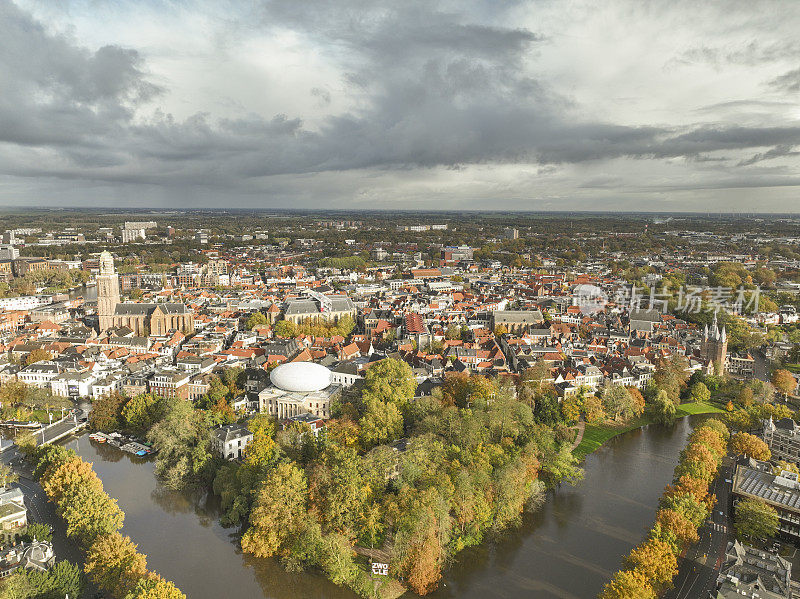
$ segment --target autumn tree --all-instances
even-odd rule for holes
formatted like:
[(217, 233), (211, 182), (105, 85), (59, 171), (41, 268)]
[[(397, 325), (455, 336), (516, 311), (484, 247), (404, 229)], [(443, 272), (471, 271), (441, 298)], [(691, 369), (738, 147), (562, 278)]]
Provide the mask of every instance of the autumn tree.
[(40, 348), (36, 348), (31, 351), (25, 358), (25, 364), (28, 365), (44, 361), (47, 361), (52, 359), (50, 352), (44, 349)]
[(307, 482), (303, 471), (293, 463), (281, 463), (269, 472), (257, 492), (254, 506), (250, 515), (250, 526), (243, 536), (241, 542), (243, 551), (259, 557), (269, 557), (278, 553), (305, 517), (307, 512)]
[(144, 577), (139, 580), (130, 592), (126, 595), (124, 599), (186, 599), (186, 597), (173, 583), (164, 579), (159, 575), (149, 571)]
[(67, 523), (67, 536), (76, 539), (84, 545), (89, 545), (94, 542), (96, 538), (108, 535), (117, 531), (123, 526), (124, 514), (118, 506), (117, 501), (101, 490), (88, 487), (79, 487), (68, 501), (63, 501), (59, 506), (58, 513)]
[(674, 355), (668, 359), (660, 360), (653, 375), (653, 381), (657, 389), (666, 391), (669, 398), (676, 406), (680, 403), (680, 392), (686, 381), (690, 376), (687, 370), (688, 362), (685, 357), (678, 355)]
[(565, 421), (570, 424), (573, 424), (579, 420), (582, 406), (580, 398), (576, 395), (571, 395), (564, 398), (561, 403), (561, 407), (562, 415)]
[(767, 444), (762, 440), (756, 436), (745, 432), (739, 432), (731, 436), (729, 444), (730, 451), (736, 455), (744, 455), (759, 460), (765, 461), (769, 460), (771, 456), (771, 452)]
[(626, 387), (627, 391), (635, 401), (636, 405), (635, 412), (636, 410), (636, 415), (640, 415), (644, 412), (645, 408), (645, 399), (641, 392), (638, 388), (634, 387)]
[(644, 574), (635, 570), (621, 570), (616, 573), (610, 582), (606, 584), (599, 596), (600, 599), (656, 599), (656, 593)]
[(402, 503), (395, 542), (395, 553), (398, 558), (398, 567), (404, 575), (411, 590), (420, 595), (424, 595), (435, 589), (440, 579), (445, 556), (440, 529), (440, 516), (437, 512), (438, 494), (433, 488), (423, 492), (407, 491), (401, 499)]
[(25, 403), (30, 395), (32, 389), (21, 380), (12, 379), (0, 385), (0, 404), (5, 407), (17, 407)]
[(93, 469), (91, 464), (82, 460), (77, 456), (73, 454), (63, 461), (55, 462), (43, 473), (42, 486), (51, 501), (57, 504), (71, 501), (75, 493), (80, 489), (89, 489), (95, 491), (102, 491), (102, 484)]
[(660, 509), (657, 513), (656, 518), (656, 522), (651, 532), (651, 537), (664, 542), (671, 546), (674, 553), (678, 553), (686, 546), (696, 543), (699, 539), (696, 528), (691, 521), (681, 514), (671, 509)]
[(760, 499), (746, 498), (736, 503), (734, 518), (734, 526), (739, 537), (751, 540), (774, 538), (778, 528), (778, 515), (775, 509)]
[(587, 423), (596, 423), (604, 420), (606, 416), (601, 399), (594, 395), (589, 395), (584, 399), (583, 406), (584, 415)]
[(673, 579), (678, 573), (677, 559), (669, 544), (659, 540), (651, 538), (632, 551), (626, 561), (632, 570), (640, 572), (651, 585), (659, 591), (670, 587)]
[(248, 428), (253, 434), (253, 439), (247, 446), (244, 451), (245, 458), (244, 460), (246, 464), (252, 467), (263, 468), (270, 464), (276, 456), (276, 445), (274, 439), (276, 427), (275, 419), (265, 414), (257, 414), (250, 419), (247, 424)]
[(128, 593), (132, 591), (140, 580), (146, 573), (146, 557), (137, 551), (137, 546), (129, 538), (116, 532), (99, 538), (90, 546), (86, 557), (85, 570), (95, 584), (116, 599), (124, 599)]
[(723, 441), (727, 442), (730, 436), (730, 432), (727, 426), (720, 420), (716, 418), (710, 418), (705, 420), (699, 425), (698, 429), (710, 429), (717, 433)]
[(785, 369), (777, 369), (772, 373), (771, 381), (776, 390), (783, 394), (784, 396), (793, 395), (796, 389), (798, 384), (792, 373)]
[(123, 422), (122, 411), (129, 398), (117, 392), (112, 392), (97, 399), (93, 402), (92, 409), (89, 414), (89, 425), (96, 430), (110, 432), (122, 428)]

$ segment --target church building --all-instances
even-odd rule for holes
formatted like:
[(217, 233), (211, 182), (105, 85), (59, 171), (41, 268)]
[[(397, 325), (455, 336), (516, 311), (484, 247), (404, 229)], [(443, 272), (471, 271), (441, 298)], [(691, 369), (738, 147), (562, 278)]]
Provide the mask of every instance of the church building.
[(194, 333), (194, 315), (184, 304), (160, 302), (156, 303), (120, 303), (119, 277), (115, 270), (112, 254), (104, 250), (100, 257), (100, 271), (97, 277), (97, 308), (100, 332), (104, 332), (111, 328), (122, 327), (129, 327), (136, 336), (165, 335), (174, 330), (178, 330), (187, 335)]

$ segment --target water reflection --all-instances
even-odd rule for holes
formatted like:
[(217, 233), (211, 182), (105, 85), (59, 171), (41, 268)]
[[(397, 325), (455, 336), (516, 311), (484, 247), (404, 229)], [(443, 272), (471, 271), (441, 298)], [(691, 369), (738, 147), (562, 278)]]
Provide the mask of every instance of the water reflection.
[[(659, 494), (668, 481), (691, 426), (685, 419), (671, 428), (651, 427), (619, 437), (586, 460), (586, 479), (576, 487), (564, 486), (550, 493), (540, 511), (524, 515), (522, 525), (483, 545), (463, 551), (449, 568), (441, 588), (431, 595), (434, 599), (501, 597), (569, 598), (593, 598), (633, 546), (639, 542), (652, 522)], [(185, 494), (168, 491), (155, 482), (152, 462), (131, 456), (111, 447), (89, 443), (86, 435), (68, 444), (88, 461), (92, 461), (109, 494), (116, 498), (126, 514), (124, 530), (148, 557), (148, 565), (176, 583), (190, 598), (352, 599), (354, 595), (313, 572), (289, 573), (275, 560), (242, 555), (237, 545), (238, 528), (223, 528), (219, 523), (219, 499), (207, 493)]]

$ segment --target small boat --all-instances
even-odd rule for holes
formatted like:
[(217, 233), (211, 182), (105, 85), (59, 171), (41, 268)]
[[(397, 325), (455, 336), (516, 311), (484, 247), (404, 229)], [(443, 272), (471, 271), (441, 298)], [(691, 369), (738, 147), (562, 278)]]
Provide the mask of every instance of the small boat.
[(14, 428), (21, 428), (32, 429), (41, 428), (43, 425), (39, 422), (33, 421), (29, 421), (9, 420), (0, 422), (0, 426), (4, 426)]
[(108, 439), (106, 435), (104, 433), (100, 432), (96, 432), (89, 435), (90, 439), (99, 443), (105, 443)]

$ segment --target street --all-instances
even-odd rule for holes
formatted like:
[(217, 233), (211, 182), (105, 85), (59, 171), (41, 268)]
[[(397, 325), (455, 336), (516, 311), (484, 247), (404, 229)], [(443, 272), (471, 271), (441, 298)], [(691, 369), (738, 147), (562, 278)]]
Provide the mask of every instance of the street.
[(689, 549), (684, 557), (679, 559), (679, 572), (674, 581), (674, 588), (664, 595), (665, 599), (692, 599), (707, 598), (716, 587), (716, 579), (723, 562), (729, 537), (732, 538), (732, 521), (728, 516), (731, 484), (724, 481), (731, 478), (732, 467), (723, 466), (709, 491), (717, 496), (717, 502), (711, 515), (697, 533), (700, 538), (699, 542)]

